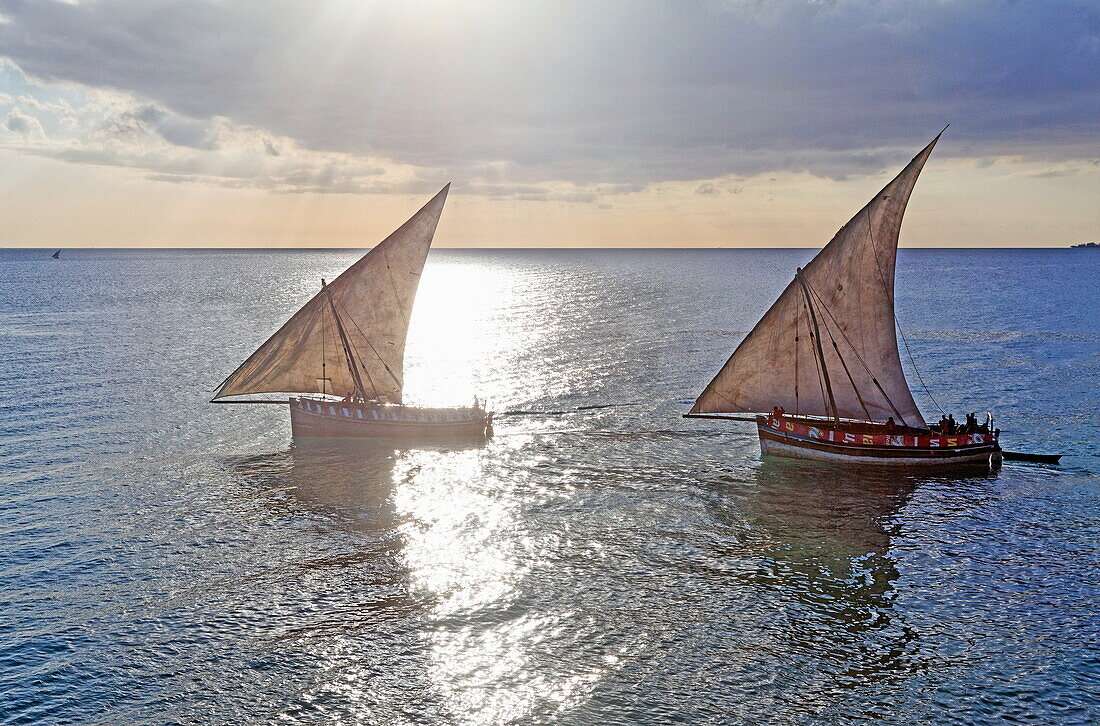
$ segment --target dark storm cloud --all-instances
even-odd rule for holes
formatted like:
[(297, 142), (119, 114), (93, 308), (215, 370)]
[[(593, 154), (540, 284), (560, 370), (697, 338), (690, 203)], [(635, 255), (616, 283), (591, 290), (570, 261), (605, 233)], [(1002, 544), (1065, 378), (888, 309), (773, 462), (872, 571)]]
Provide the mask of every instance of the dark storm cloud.
[(1063, 160), (1096, 158), (1100, 111), (1100, 6), (1094, 0), (847, 2), (655, 0), (624, 2), (553, 0), (465, 4), (439, 0), (290, 2), (103, 0), (72, 4), (49, 0), (0, 0), (0, 53), (37, 78), (129, 91), (197, 122), (153, 127), (173, 144), (206, 144), (201, 121), (218, 116), (289, 137), (307, 148), (377, 156), (480, 178), (488, 184), (564, 179), (579, 183), (642, 183), (788, 170), (839, 176), (878, 171), (911, 154), (946, 123), (952, 122), (950, 153), (973, 157), (1007, 155)]

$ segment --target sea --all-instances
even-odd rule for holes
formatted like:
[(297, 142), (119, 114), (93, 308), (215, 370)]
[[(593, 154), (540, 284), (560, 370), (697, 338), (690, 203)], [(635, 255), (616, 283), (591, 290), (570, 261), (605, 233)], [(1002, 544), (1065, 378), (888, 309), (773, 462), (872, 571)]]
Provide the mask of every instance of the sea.
[(495, 435), (483, 445), (422, 447), (293, 442), (286, 407), (209, 405), (212, 389), (359, 251), (115, 250), (0, 250), (0, 724), (1074, 724), (1100, 723), (1100, 254), (1094, 250), (902, 249), (898, 261), (897, 316), (905, 335), (901, 354), (918, 404), (928, 419), (992, 411), (1006, 450), (1063, 454), (1060, 465), (1007, 462), (997, 471), (962, 475), (869, 470), (761, 458), (752, 424), (681, 416), (813, 250), (433, 250), (422, 279), (406, 352), (406, 402), (466, 406), (477, 396), (496, 412)]

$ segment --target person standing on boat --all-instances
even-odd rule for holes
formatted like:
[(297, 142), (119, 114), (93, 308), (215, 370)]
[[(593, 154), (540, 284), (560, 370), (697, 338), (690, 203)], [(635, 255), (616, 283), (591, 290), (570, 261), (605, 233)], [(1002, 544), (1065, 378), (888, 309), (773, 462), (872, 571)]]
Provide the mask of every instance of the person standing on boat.
[(892, 416), (887, 419), (884, 425), (886, 435), (891, 435), (895, 433), (897, 428), (896, 424)]

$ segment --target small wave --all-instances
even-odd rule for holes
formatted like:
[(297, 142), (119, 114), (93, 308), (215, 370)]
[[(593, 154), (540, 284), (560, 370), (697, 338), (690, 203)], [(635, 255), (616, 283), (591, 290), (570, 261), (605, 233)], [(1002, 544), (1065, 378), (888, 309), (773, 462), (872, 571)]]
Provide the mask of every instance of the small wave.
[(568, 409), (546, 411), (542, 410), (537, 410), (515, 409), (494, 414), (496, 417), (509, 416), (559, 416), (577, 412), (614, 408), (627, 407), (641, 405), (637, 402), (630, 403), (608, 404), (596, 404), (576, 407)]

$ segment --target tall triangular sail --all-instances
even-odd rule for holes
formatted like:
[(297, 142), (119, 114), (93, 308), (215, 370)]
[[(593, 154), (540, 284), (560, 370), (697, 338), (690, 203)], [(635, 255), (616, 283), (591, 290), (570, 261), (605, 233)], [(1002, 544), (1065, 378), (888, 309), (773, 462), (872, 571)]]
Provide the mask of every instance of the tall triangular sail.
[(404, 350), (411, 311), (421, 274), (450, 185), (446, 186), (409, 220), (318, 293), (265, 342), (218, 388), (214, 399), (260, 393), (323, 393), (345, 395), (356, 388), (342, 341), (333, 314), (337, 314), (354, 352), (366, 398), (401, 402)]
[[(917, 177), (940, 136), (936, 137), (878, 194), (849, 221), (789, 285), (742, 342), (694, 404), (691, 413), (767, 412), (778, 406), (792, 413), (884, 422), (891, 416), (900, 424), (917, 427), (925, 426), (902, 371), (897, 343), (894, 312), (895, 261), (902, 218)], [(815, 321), (819, 334), (814, 338)]]

